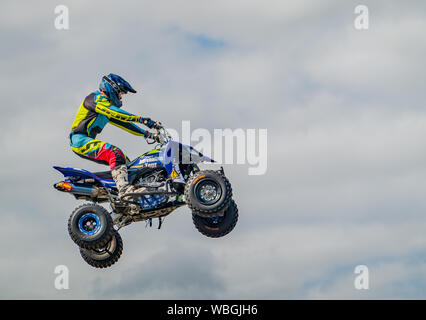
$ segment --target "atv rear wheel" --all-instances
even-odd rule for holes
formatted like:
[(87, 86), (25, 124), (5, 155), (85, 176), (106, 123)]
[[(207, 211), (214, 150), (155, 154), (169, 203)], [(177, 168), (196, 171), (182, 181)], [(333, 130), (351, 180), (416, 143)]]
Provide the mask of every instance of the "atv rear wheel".
[(83, 204), (75, 209), (71, 215), (68, 222), (68, 229), (71, 239), (80, 247), (86, 249), (95, 249), (104, 247), (111, 239), (114, 232), (112, 218), (105, 208), (101, 206), (93, 204)]
[(229, 206), (222, 216), (206, 218), (201, 217), (193, 213), (193, 222), (198, 231), (207, 237), (216, 238), (222, 237), (226, 235), (231, 232), (234, 228), (238, 220), (238, 209), (236, 204), (234, 200), (232, 200)]
[(95, 249), (91, 250), (80, 248), (80, 253), (83, 259), (90, 265), (96, 268), (105, 268), (111, 266), (118, 261), (122, 253), (123, 247), (123, 242), (121, 237), (119, 233), (115, 231), (112, 238), (104, 248)]
[(207, 218), (217, 216), (223, 213), (229, 206), (232, 196), (232, 191), (231, 184), (221, 171), (205, 170), (196, 172), (188, 181), (185, 186), (185, 198), (189, 208), (191, 209), (194, 214)]

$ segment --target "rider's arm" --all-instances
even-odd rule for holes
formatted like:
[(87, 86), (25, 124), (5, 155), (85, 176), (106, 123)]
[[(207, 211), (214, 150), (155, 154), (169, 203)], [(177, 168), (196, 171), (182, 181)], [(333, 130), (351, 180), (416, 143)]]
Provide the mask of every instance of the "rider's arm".
[(111, 120), (113, 119), (121, 121), (130, 123), (133, 122), (138, 122), (140, 117), (129, 113), (112, 105), (108, 102), (104, 103), (105, 102), (98, 102), (95, 108), (95, 112), (102, 114), (106, 116)]
[(131, 122), (139, 122), (140, 117), (129, 113), (111, 104), (111, 102), (105, 97), (100, 94), (95, 93), (92, 101), (89, 100), (86, 104), (86, 108), (97, 113), (107, 116), (110, 120), (114, 119), (130, 123)]
[(147, 131), (144, 130), (138, 126), (132, 123), (122, 121), (114, 119), (115, 118), (110, 118), (110, 123), (128, 132), (138, 136), (145, 136), (147, 135)]

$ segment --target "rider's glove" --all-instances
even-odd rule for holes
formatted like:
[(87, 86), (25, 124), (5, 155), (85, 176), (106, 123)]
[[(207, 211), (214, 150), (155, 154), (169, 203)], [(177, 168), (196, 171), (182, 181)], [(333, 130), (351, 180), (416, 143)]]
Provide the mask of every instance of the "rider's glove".
[(155, 122), (149, 118), (147, 118), (139, 117), (138, 122), (139, 122), (145, 125), (149, 128), (153, 128), (153, 127), (155, 124)]
[(153, 128), (155, 129), (159, 129), (163, 128), (161, 122), (157, 121), (155, 122), (154, 123)]
[(145, 136), (146, 139), (152, 139), (159, 143), (160, 141), (160, 137), (158, 133), (147, 132)]

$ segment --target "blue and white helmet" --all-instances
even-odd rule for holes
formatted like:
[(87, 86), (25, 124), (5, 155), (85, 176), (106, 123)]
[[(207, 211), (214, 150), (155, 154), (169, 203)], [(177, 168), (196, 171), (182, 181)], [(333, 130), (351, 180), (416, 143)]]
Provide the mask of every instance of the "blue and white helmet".
[(137, 93), (128, 82), (121, 77), (117, 75), (111, 73), (107, 75), (109, 76), (104, 76), (99, 86), (100, 90), (105, 93), (113, 105), (117, 107), (121, 107), (122, 105), (121, 95), (128, 92)]

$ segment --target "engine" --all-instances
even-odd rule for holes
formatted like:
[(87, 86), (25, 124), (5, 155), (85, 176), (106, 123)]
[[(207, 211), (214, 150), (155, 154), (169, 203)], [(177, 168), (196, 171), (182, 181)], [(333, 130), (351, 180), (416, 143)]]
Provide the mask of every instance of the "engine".
[[(148, 192), (167, 191), (166, 181), (166, 177), (163, 171), (155, 171), (148, 174), (138, 179), (135, 184), (140, 187), (146, 187)], [(166, 202), (170, 197), (163, 195), (164, 196), (158, 195), (146, 195), (138, 199), (141, 205), (144, 210), (148, 210), (156, 208), (161, 204)]]

